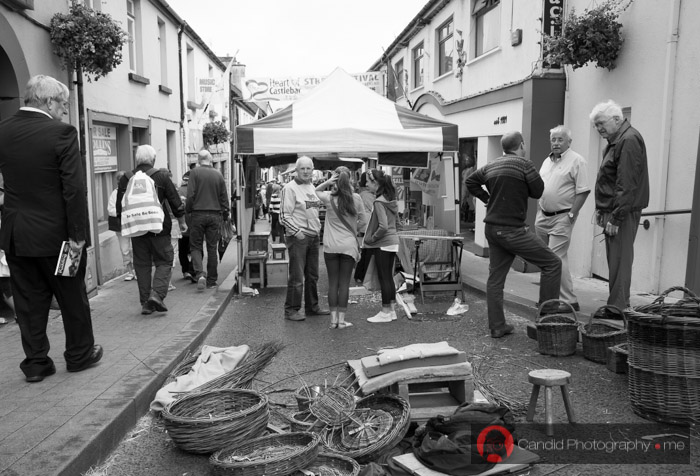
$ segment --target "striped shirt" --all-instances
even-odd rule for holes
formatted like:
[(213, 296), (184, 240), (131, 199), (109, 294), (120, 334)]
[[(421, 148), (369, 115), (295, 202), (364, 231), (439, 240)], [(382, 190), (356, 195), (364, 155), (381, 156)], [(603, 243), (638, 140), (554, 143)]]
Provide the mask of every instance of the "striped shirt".
[(544, 188), (543, 180), (531, 161), (523, 157), (512, 155), (504, 155), (494, 160), (470, 175), (466, 181), (468, 191), (487, 205), (487, 210), (484, 222), (493, 225), (520, 227), (525, 226), (529, 198), (539, 199), (542, 195)]
[(280, 214), (281, 203), (281, 199), (278, 193), (274, 192), (270, 197), (270, 203), (269, 201), (270, 209), (270, 213)]

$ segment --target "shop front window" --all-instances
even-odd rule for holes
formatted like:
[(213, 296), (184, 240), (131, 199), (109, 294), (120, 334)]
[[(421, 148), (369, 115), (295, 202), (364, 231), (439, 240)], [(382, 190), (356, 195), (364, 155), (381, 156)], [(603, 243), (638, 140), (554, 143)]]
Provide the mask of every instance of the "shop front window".
[(499, 46), (500, 30), (500, 19), (501, 13), (500, 4), (500, 0), (474, 0), (474, 6), (472, 11), (472, 15), (474, 22), (474, 57), (478, 57), (489, 51), (493, 50)]

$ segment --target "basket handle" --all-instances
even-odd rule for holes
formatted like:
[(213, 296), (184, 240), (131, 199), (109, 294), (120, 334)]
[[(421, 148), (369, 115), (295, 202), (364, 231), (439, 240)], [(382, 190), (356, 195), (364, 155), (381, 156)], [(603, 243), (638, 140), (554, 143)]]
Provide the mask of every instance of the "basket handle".
[(627, 318), (623, 310), (614, 305), (604, 305), (599, 308), (595, 312), (590, 315), (588, 323), (589, 327), (592, 322), (594, 315), (598, 315), (602, 311), (609, 309), (615, 311), (621, 315), (624, 325), (624, 329), (627, 329)]
[(659, 297), (664, 298), (669, 294), (676, 291), (682, 291), (686, 294), (691, 297), (698, 297), (693, 291), (683, 286), (673, 286), (664, 291)]
[(554, 302), (566, 304), (571, 310), (575, 319), (578, 323), (577, 315), (576, 311), (571, 304), (565, 301), (558, 299), (551, 299), (545, 301), (539, 305), (536, 318), (536, 324), (543, 316), (541, 314), (542, 309), (549, 303), (554, 303)]

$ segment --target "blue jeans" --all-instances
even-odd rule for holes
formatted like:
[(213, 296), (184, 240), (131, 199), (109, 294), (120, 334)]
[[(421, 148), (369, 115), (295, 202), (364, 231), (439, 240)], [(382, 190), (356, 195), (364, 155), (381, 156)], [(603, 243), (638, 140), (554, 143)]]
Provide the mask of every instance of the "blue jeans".
[[(139, 291), (139, 300), (143, 306), (153, 292), (163, 299), (167, 296), (168, 288), (171, 279), (174, 254), (170, 235), (162, 236), (155, 236), (150, 234), (131, 238), (133, 251), (133, 264)], [(156, 266), (152, 277), (152, 266)]]
[(538, 238), (524, 227), (512, 227), (500, 226), (485, 224), (485, 235), (489, 244), (489, 274), (487, 282), (487, 298), (489, 329), (494, 330), (501, 330), (506, 324), (503, 305), (503, 291), (507, 275), (515, 257), (519, 256), (523, 259), (539, 267), (541, 271), (539, 303), (552, 299), (558, 299), (560, 286), (561, 272), (561, 259)]
[(200, 212), (194, 211), (191, 216), (190, 243), (190, 251), (192, 262), (192, 266), (197, 279), (201, 276), (205, 275), (203, 271), (203, 247), (204, 241), (206, 241), (207, 255), (206, 285), (215, 285), (218, 278), (218, 263), (217, 248), (220, 237), (220, 228), (222, 221), (222, 217), (220, 212)]
[(318, 298), (317, 283), (319, 275), (319, 255), (320, 241), (319, 236), (312, 237), (308, 236), (299, 239), (294, 236), (287, 236), (286, 244), (289, 255), (289, 273), (285, 309), (285, 314), (289, 315), (300, 311), (303, 296), (306, 311), (318, 311)]
[(342, 311), (346, 311), (349, 298), (349, 292), (350, 280), (355, 262), (354, 258), (348, 255), (339, 253), (324, 253), (324, 258), (326, 265), (328, 276), (328, 285), (329, 283), (328, 297), (329, 307), (333, 310), (337, 308)]

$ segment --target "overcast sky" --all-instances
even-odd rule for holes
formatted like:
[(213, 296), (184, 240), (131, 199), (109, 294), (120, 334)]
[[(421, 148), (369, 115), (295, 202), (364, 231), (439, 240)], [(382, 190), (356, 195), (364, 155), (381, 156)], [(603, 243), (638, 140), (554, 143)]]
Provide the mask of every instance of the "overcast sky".
[(218, 56), (236, 56), (237, 60), (246, 65), (246, 77), (270, 76), (277, 77), (313, 75), (326, 76), (339, 66), (352, 74), (366, 71), (416, 15), (428, 0), (166, 0), (180, 17), (186, 21)]

